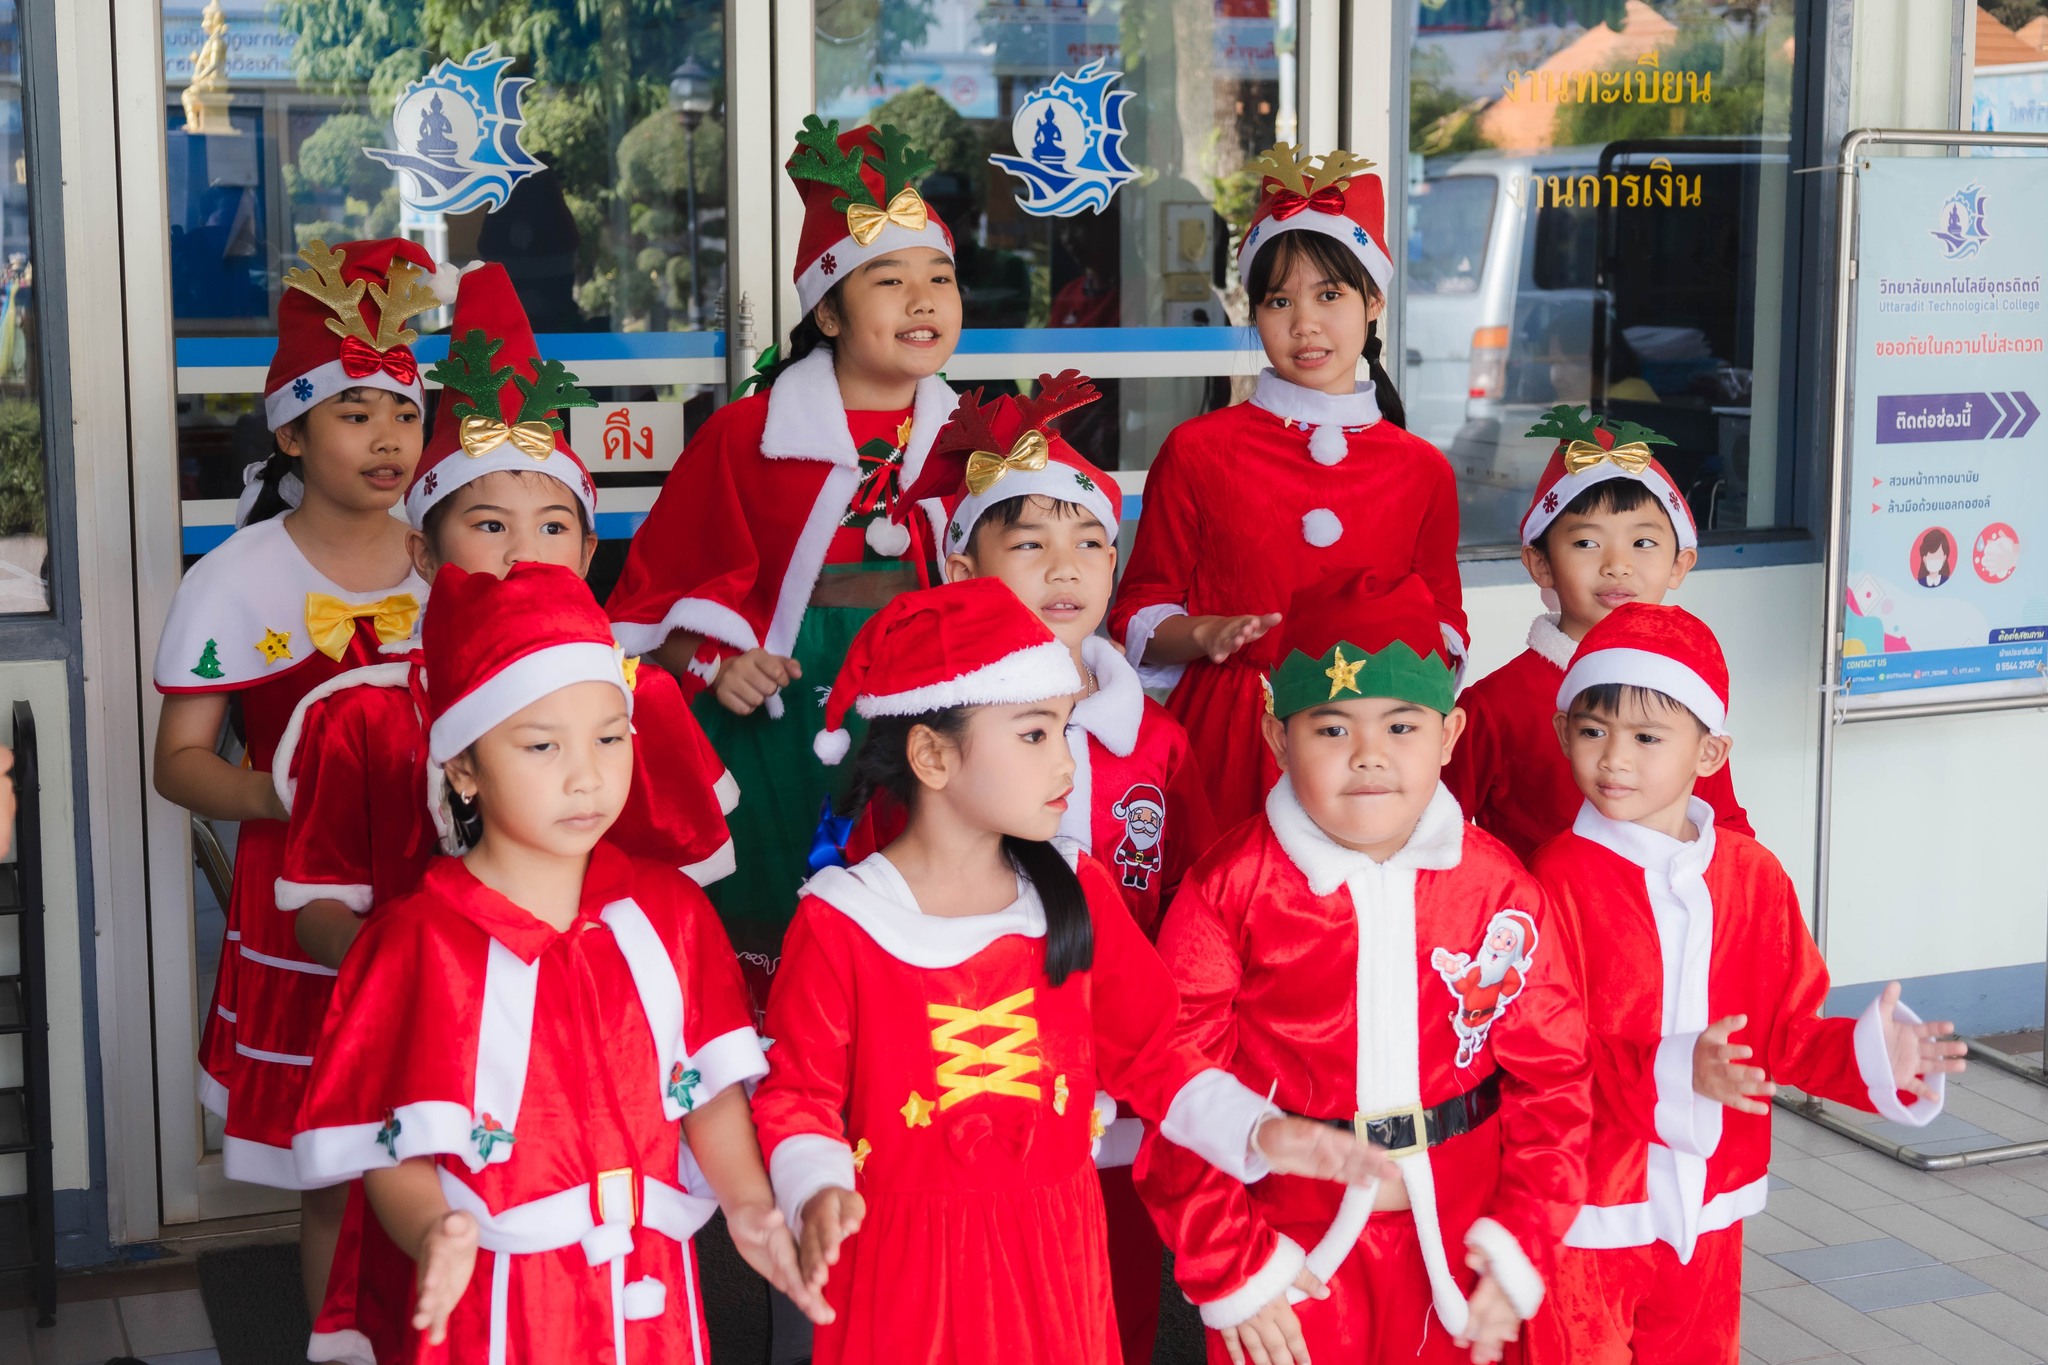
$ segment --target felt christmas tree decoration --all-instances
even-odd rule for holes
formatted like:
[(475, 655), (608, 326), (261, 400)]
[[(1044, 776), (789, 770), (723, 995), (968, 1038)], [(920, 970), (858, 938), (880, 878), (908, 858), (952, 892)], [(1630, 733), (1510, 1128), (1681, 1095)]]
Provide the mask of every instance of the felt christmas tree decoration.
[(455, 490), (487, 474), (507, 470), (526, 470), (550, 475), (574, 493), (584, 510), (586, 526), (595, 526), (596, 485), (566, 440), (562, 411), (597, 404), (560, 361), (541, 357), (527, 317), (503, 265), (481, 264), (463, 271), (456, 295), (449, 353), (427, 376), (442, 386), (431, 436), (406, 494), (406, 511), (414, 527), (423, 527), (427, 511)]
[(1667, 470), (1651, 455), (1651, 445), (1675, 445), (1669, 438), (1634, 422), (1609, 422), (1578, 405), (1564, 404), (1551, 408), (1525, 435), (1553, 439), (1558, 442), (1542, 474), (1521, 528), (1523, 545), (1534, 545), (1565, 507), (1589, 488), (1612, 479), (1634, 479), (1654, 493), (1672, 522), (1681, 550), (1698, 548), (1698, 533), (1690, 508)]
[(1718, 640), (1702, 620), (1675, 606), (1635, 602), (1616, 609), (1591, 628), (1576, 649), (1557, 694), (1557, 709), (1565, 713), (1588, 688), (1612, 684), (1645, 688), (1665, 695), (1689, 709), (1712, 734), (1725, 735), (1730, 691), (1729, 672)]
[(985, 402), (981, 388), (964, 393), (904, 499), (911, 507), (934, 500), (944, 510), (942, 556), (967, 549), (976, 524), (990, 508), (1015, 497), (1040, 496), (1085, 507), (1114, 538), (1120, 517), (1121, 495), (1116, 482), (1068, 443), (1052, 425), (1058, 417), (1098, 400), (1100, 392), (1076, 370), (1039, 376), (1036, 393), (1027, 397), (1002, 395)]
[(1283, 658), (1268, 680), (1271, 713), (1280, 718), (1327, 703), (1369, 698), (1402, 700), (1448, 715), (1455, 705), (1455, 674), (1445, 650), (1435, 598), (1421, 578), (1411, 573), (1386, 588), (1367, 571), (1331, 577), (1296, 594), (1283, 618)]
[(841, 762), (852, 743), (844, 721), (849, 709), (864, 717), (924, 715), (961, 706), (1018, 705), (1078, 694), (1082, 682), (1069, 649), (998, 579), (975, 579), (898, 595), (872, 617), (854, 638), (825, 707), (827, 727), (812, 743), (818, 758), (829, 766)]
[(407, 398), (423, 408), (423, 391), (412, 346), (419, 336), (406, 320), (441, 305), (433, 287), (437, 266), (422, 248), (407, 239), (391, 238), (329, 245), (315, 239), (297, 253), (303, 263), (283, 273), (284, 292), (279, 304), (278, 342), (265, 383), (265, 416), (273, 432), (318, 403), (348, 388), (380, 388)]
[(1249, 162), (1247, 169), (1262, 174), (1261, 195), (1238, 249), (1239, 277), (1247, 277), (1256, 254), (1282, 233), (1299, 230), (1315, 231), (1336, 239), (1353, 252), (1383, 295), (1390, 287), (1394, 269), (1386, 247), (1384, 189), (1378, 176), (1368, 173), (1374, 162), (1339, 149), (1317, 157), (1302, 154), (1294, 144), (1278, 143)]
[(785, 167), (803, 200), (804, 214), (794, 267), (801, 308), (808, 314), (840, 278), (867, 262), (907, 248), (930, 247), (950, 255), (954, 249), (952, 235), (913, 185), (935, 167), (931, 158), (910, 147), (910, 138), (892, 125), (863, 126), (841, 134), (838, 123), (807, 115), (796, 138), (797, 149)]

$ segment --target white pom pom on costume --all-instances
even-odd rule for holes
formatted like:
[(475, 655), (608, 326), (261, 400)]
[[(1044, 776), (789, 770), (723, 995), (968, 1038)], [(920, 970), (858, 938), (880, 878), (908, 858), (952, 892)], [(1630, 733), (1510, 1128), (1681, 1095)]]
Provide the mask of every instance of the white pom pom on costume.
[(900, 556), (909, 548), (911, 541), (909, 529), (878, 514), (867, 526), (864, 537), (866, 542), (876, 553), (890, 557)]
[(453, 305), (457, 297), (461, 277), (485, 263), (478, 260), (459, 267), (453, 261), (441, 263), (428, 281), (429, 287), (437, 299), (445, 306)]
[(1312, 546), (1323, 548), (1332, 545), (1342, 536), (1343, 525), (1333, 512), (1325, 508), (1317, 508), (1306, 513), (1302, 520), (1302, 531), (1305, 541)]
[(1335, 423), (1325, 423), (1316, 427), (1310, 436), (1309, 445), (1310, 454), (1317, 463), (1326, 466), (1334, 466), (1344, 459), (1348, 451), (1348, 444), (1343, 428)]
[(850, 733), (844, 729), (820, 731), (814, 738), (812, 746), (815, 754), (822, 763), (828, 766), (837, 766), (850, 750), (851, 740)]

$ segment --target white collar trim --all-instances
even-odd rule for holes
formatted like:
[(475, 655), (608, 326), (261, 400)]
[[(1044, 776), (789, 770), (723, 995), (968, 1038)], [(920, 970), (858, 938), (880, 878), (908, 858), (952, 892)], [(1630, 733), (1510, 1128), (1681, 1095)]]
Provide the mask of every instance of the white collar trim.
[(1034, 888), (1021, 876), (1017, 878), (1017, 897), (1010, 906), (993, 914), (959, 917), (930, 916), (923, 912), (900, 872), (878, 851), (851, 868), (824, 868), (803, 889), (855, 922), (883, 951), (912, 966), (928, 969), (952, 968), (979, 954), (1001, 938), (1012, 935), (1042, 939), (1046, 931), (1044, 909)]
[(1353, 876), (1370, 869), (1444, 870), (1456, 867), (1461, 859), (1463, 818), (1455, 799), (1441, 781), (1408, 841), (1383, 864), (1334, 840), (1312, 821), (1294, 793), (1289, 776), (1283, 775), (1267, 797), (1266, 816), (1284, 852), (1305, 877), (1315, 895), (1330, 895)]
[(1358, 384), (1350, 394), (1332, 394), (1306, 388), (1279, 377), (1273, 368), (1267, 367), (1260, 372), (1251, 400), (1254, 404), (1291, 423), (1311, 427), (1333, 424), (1349, 430), (1377, 424), (1381, 417), (1374, 386), (1368, 382)]
[(1120, 758), (1128, 757), (1136, 745), (1143, 716), (1145, 698), (1137, 671), (1106, 637), (1091, 636), (1080, 646), (1083, 661), (1095, 676), (1098, 690), (1075, 704), (1070, 721)]
[(1528, 647), (1556, 667), (1561, 672), (1567, 669), (1578, 645), (1561, 630), (1561, 613), (1540, 613), (1532, 622), (1526, 641)]
[[(768, 411), (760, 450), (765, 458), (818, 460), (849, 468), (858, 468), (858, 455), (848, 424), (830, 347), (822, 347), (787, 368), (769, 389)], [(901, 474), (902, 485), (908, 488), (957, 403), (957, 395), (943, 380), (933, 375), (919, 381), (913, 405), (913, 427)]]
[(1611, 851), (1638, 867), (1670, 876), (1688, 871), (1698, 873), (1711, 861), (1716, 845), (1713, 811), (1708, 804), (1696, 796), (1689, 799), (1688, 816), (1700, 833), (1694, 841), (1681, 841), (1637, 823), (1614, 820), (1601, 814), (1589, 800), (1583, 804), (1573, 823), (1573, 832)]

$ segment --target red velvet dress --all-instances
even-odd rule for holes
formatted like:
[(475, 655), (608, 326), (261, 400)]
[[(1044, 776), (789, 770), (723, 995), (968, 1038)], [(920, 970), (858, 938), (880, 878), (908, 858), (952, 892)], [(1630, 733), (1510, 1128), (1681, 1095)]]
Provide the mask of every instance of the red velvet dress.
[[(246, 526), (195, 564), (179, 586), (160, 643), (153, 674), (159, 691), (169, 695), (234, 692), (240, 697), (248, 766), (266, 773), (300, 699), (330, 679), (381, 657), (375, 604), (396, 598), (384, 628), (396, 634), (404, 604), (424, 605), (429, 587), (416, 574), (380, 593), (350, 594), (320, 574), (297, 548), (281, 517)], [(293, 1125), (334, 974), (308, 958), (298, 945), (294, 918), (273, 900), (287, 836), (284, 822), (246, 820), (239, 827), (226, 933), (212, 999), (202, 1027), (199, 1086), (202, 1103), (225, 1120), (224, 1168), (229, 1178), (287, 1189), (304, 1188), (290, 1155)], [(315, 646), (309, 617), (320, 618), (336, 603), (370, 613), (323, 632), (338, 658)]]

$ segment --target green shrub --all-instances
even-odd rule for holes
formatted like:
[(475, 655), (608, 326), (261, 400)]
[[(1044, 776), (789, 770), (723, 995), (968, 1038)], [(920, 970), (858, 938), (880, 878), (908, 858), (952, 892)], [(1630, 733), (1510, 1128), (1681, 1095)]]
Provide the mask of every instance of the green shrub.
[(42, 425), (39, 404), (29, 399), (0, 399), (0, 536), (30, 534), (47, 535), (47, 498)]

